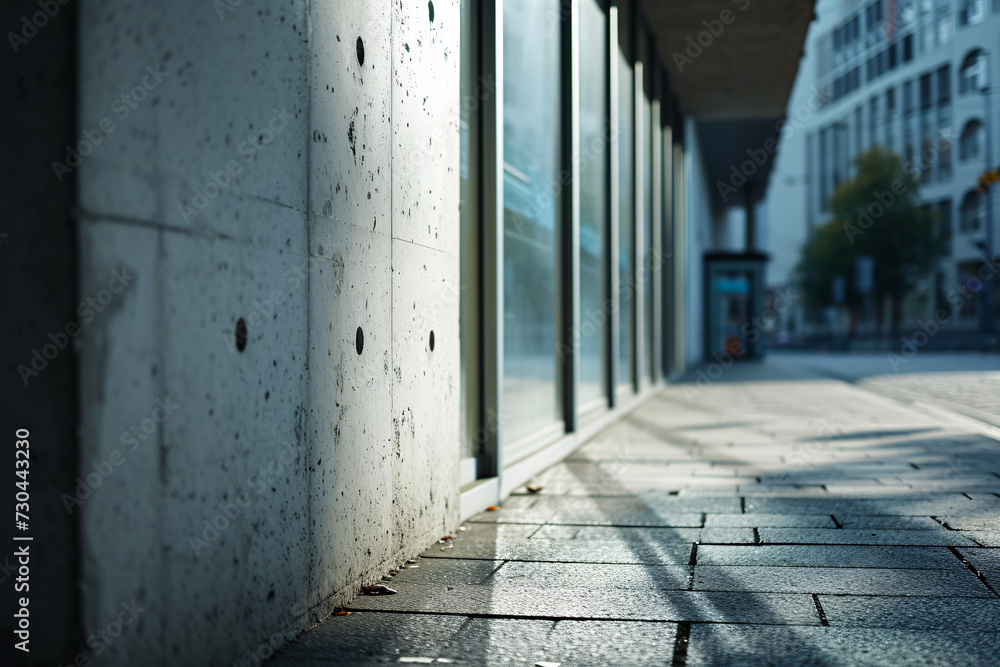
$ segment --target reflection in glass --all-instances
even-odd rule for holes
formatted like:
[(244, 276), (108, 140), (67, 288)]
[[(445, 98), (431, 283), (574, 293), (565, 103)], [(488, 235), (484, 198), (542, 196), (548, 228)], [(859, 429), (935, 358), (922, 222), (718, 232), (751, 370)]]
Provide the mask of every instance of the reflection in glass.
[(618, 56), (619, 78), (618, 84), (619, 124), (619, 254), (618, 262), (619, 280), (619, 369), (617, 385), (631, 384), (634, 378), (632, 361), (633, 355), (634, 289), (633, 267), (635, 214), (634, 191), (634, 118), (635, 114), (634, 99), (634, 71), (628, 59), (620, 50)]
[(461, 0), (460, 99), (460, 255), (462, 289), (460, 298), (461, 384), (460, 398), (461, 458), (466, 458), (477, 455), (472, 435), (477, 427), (479, 403), (478, 388), (478, 301), (476, 297), (478, 280), (478, 232), (479, 224), (477, 135), (478, 137), (478, 104), (472, 103), (477, 70), (477, 56), (473, 9), (475, 4), (474, 0)]
[(650, 98), (645, 93), (642, 97), (642, 141), (641, 146), (643, 171), (642, 175), (643, 191), (643, 225), (642, 262), (640, 266), (640, 276), (643, 283), (643, 333), (644, 349), (642, 375), (651, 380), (653, 359), (653, 280), (652, 269), (653, 265), (652, 250), (653, 227), (652, 166), (652, 112)]
[(605, 396), (604, 382), (606, 365), (605, 338), (609, 313), (605, 305), (605, 233), (607, 222), (607, 171), (606, 151), (608, 146), (607, 97), (608, 86), (605, 74), (608, 66), (607, 19), (596, 0), (583, 0), (580, 5), (580, 71), (587, 74), (580, 77), (580, 322), (580, 371), (578, 395), (581, 406)]
[[(558, 421), (560, 409), (558, 359), (556, 354), (558, 311), (556, 260), (559, 213), (559, 178), (560, 96), (559, 41), (560, 23), (550, 18), (561, 14), (559, 0), (506, 0), (503, 4), (503, 57), (504, 79), (503, 126), (504, 172), (503, 176), (504, 222), (503, 277), (504, 310), (503, 415), (503, 439), (506, 446)], [(509, 460), (524, 452), (504, 451)]]

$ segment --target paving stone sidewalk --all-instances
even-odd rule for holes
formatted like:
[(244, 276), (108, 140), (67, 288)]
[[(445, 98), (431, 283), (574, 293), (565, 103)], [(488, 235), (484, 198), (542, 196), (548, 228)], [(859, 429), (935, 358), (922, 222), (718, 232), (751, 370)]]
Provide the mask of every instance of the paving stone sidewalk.
[(543, 489), (533, 494), (522, 488), (495, 511), (474, 516), (453, 539), (430, 547), (414, 565), (385, 580), (398, 595), (357, 598), (346, 607), (351, 614), (331, 617), (286, 647), (271, 664), (278, 667), (340, 664), (363, 665), (431, 662), (476, 665), (995, 665), (1000, 657), (1000, 447), (1000, 429), (967, 418), (951, 420), (785, 361), (747, 363), (672, 385), (534, 481)]

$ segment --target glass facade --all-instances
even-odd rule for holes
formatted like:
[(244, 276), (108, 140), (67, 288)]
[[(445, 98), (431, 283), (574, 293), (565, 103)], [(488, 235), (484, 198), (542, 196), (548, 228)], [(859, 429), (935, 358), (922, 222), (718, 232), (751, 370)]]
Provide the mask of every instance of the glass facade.
[(579, 237), (580, 287), (580, 342), (579, 401), (581, 409), (606, 396), (608, 318), (611, 314), (608, 306), (606, 258), (609, 204), (608, 185), (608, 150), (610, 142), (608, 112), (608, 18), (596, 0), (581, 0), (580, 5), (580, 70), (590, 75), (580, 77), (580, 233)]
[(637, 136), (641, 153), (642, 179), (642, 200), (643, 204), (641, 258), (638, 264), (639, 275), (642, 282), (642, 333), (643, 347), (641, 376), (651, 382), (653, 375), (653, 305), (654, 291), (649, 268), (652, 264), (653, 232), (653, 184), (652, 161), (652, 105), (650, 97), (652, 68), (647, 43), (643, 40), (643, 80), (641, 84), (641, 117), (640, 132)]
[(557, 267), (561, 212), (559, 192), (561, 162), (560, 23), (549, 18), (560, 14), (560, 0), (507, 0), (503, 5), (503, 229), (503, 438), (505, 447), (560, 420), (560, 366), (557, 352), (560, 303)]
[[(683, 216), (682, 187), (676, 128), (662, 127), (652, 77), (659, 54), (636, 6), (626, 1), (607, 8), (603, 0), (585, 0), (570, 4), (557, 0), (506, 0), (498, 17), (487, 4), (462, 0), (460, 137), (461, 305), (462, 480), (492, 476), (579, 427), (579, 423), (623, 405), (662, 375), (655, 363), (684, 364), (681, 348), (662, 354), (662, 329), (681, 337), (676, 323), (655, 327), (658, 294), (664, 310), (683, 312), (676, 266), (667, 277), (653, 260), (663, 255), (657, 244), (678, 242), (681, 227), (659, 230)], [(654, 207), (655, 175), (672, 180), (661, 185), (661, 206)], [(661, 163), (654, 171), (654, 141), (664, 141)], [(503, 80), (499, 96), (489, 84)]]
[(618, 241), (619, 245), (618, 260), (619, 284), (618, 292), (619, 302), (618, 318), (619, 324), (618, 374), (616, 385), (626, 385), (634, 382), (633, 356), (634, 352), (634, 330), (635, 286), (633, 257), (635, 253), (635, 182), (634, 178), (635, 162), (634, 141), (635, 131), (635, 83), (633, 66), (626, 54), (619, 50), (618, 54), (619, 156), (619, 226)]
[[(479, 123), (479, 106), (476, 96), (478, 65), (477, 3), (473, 0), (462, 0), (461, 12), (460, 107), (460, 272), (462, 289), (459, 294), (478, 294), (480, 208), (479, 203), (479, 154), (477, 142)], [(479, 420), (479, 312), (481, 298), (460, 298), (460, 429), (461, 439), (460, 454), (463, 460), (476, 456), (478, 448), (475, 431)]]

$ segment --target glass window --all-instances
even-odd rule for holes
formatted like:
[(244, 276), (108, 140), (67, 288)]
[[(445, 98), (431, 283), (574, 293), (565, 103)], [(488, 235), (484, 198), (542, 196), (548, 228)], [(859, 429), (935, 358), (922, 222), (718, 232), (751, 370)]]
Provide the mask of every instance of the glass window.
[(886, 108), (885, 131), (885, 145), (890, 149), (894, 149), (895, 143), (895, 96), (895, 89), (891, 88), (886, 91)]
[(607, 69), (608, 65), (608, 21), (597, 0), (582, 0), (580, 4), (580, 110), (580, 329), (580, 373), (578, 394), (581, 407), (605, 396), (607, 322), (611, 310), (607, 307), (606, 280), (606, 233), (608, 222), (608, 182), (607, 151), (609, 138)]
[(525, 452), (506, 449), (512, 443), (560, 420), (560, 374), (556, 348), (558, 340), (559, 283), (556, 271), (560, 209), (558, 191), (560, 160), (560, 22), (548, 18), (560, 15), (560, 0), (506, 0), (503, 5), (503, 66), (504, 70), (503, 135), (504, 166), (503, 183), (504, 227), (503, 258), (503, 413), (505, 457), (510, 460)]
[(828, 185), (829, 181), (829, 171), (827, 162), (828, 150), (828, 140), (829, 128), (824, 128), (820, 130), (818, 152), (819, 180), (819, 202), (821, 211), (827, 211), (829, 205), (828, 201), (830, 190)]
[(954, 31), (954, 22), (952, 14), (951, 0), (936, 0), (935, 13), (935, 23), (937, 35), (937, 45), (946, 45), (951, 42)]
[(877, 96), (873, 96), (870, 100), (869, 105), (869, 147), (874, 146), (879, 144), (878, 133), (878, 119), (879, 99)]
[(938, 69), (937, 74), (937, 98), (939, 106), (949, 104), (951, 99), (950, 78), (950, 65), (946, 65)]
[(919, 120), (920, 144), (921, 175), (923, 182), (928, 182), (932, 176), (932, 172), (935, 164), (934, 155), (933, 139), (932, 134), (934, 130), (933, 122), (932, 97), (931, 87), (932, 79), (930, 74), (923, 74), (919, 80), (919, 94), (920, 116)]
[(980, 120), (975, 119), (968, 122), (965, 126), (960, 137), (959, 156), (960, 161), (967, 161), (980, 159), (982, 154), (983, 138), (983, 125)]
[(641, 116), (640, 137), (642, 176), (643, 224), (641, 259), (638, 263), (643, 287), (643, 330), (641, 334), (643, 342), (643, 367), (640, 374), (651, 381), (653, 370), (653, 306), (652, 243), (653, 229), (652, 136), (651, 75), (652, 68), (647, 39), (640, 38), (643, 47), (642, 54), (644, 64), (641, 101)]
[(460, 293), (460, 426), (462, 437), (461, 457), (465, 459), (479, 455), (474, 435), (479, 425), (479, 301), (478, 294), (479, 250), (479, 230), (480, 224), (478, 190), (479, 179), (477, 142), (478, 132), (479, 102), (477, 98), (478, 51), (477, 46), (475, 0), (463, 0), (461, 6), (460, 82), (460, 270), (462, 289)]
[(937, 237), (942, 246), (943, 251), (946, 256), (952, 255), (952, 236), (951, 199), (941, 201), (938, 205), (936, 210), (937, 232)]
[(854, 122), (855, 128), (855, 156), (861, 153), (863, 149), (863, 108), (859, 105), (855, 110), (855, 118)]
[(961, 8), (960, 13), (960, 21), (962, 25), (973, 25), (982, 22), (986, 17), (986, 13), (985, 0), (962, 0), (960, 4)]
[(986, 84), (986, 69), (987, 65), (986, 60), (985, 53), (979, 50), (976, 50), (968, 55), (964, 60), (961, 69), (959, 86), (961, 95), (963, 94), (980, 91)]
[(937, 139), (940, 150), (938, 176), (939, 180), (948, 180), (952, 174), (952, 131), (951, 126), (952, 122), (950, 80), (950, 66), (946, 65), (937, 70), (936, 84), (937, 88), (938, 118)]
[(633, 258), (634, 254), (635, 203), (634, 198), (635, 188), (634, 173), (635, 169), (634, 136), (635, 117), (634, 70), (627, 55), (619, 48), (618, 57), (619, 78), (618, 82), (619, 128), (619, 256), (617, 261), (619, 276), (619, 324), (620, 328), (619, 345), (619, 371), (616, 385), (630, 384), (634, 382), (633, 366), (634, 314), (635, 303), (634, 294), (635, 287)]
[(983, 203), (983, 198), (978, 191), (973, 190), (968, 192), (964, 197), (962, 201), (960, 213), (960, 231), (965, 232), (975, 231), (981, 228), (985, 213), (985, 209)]

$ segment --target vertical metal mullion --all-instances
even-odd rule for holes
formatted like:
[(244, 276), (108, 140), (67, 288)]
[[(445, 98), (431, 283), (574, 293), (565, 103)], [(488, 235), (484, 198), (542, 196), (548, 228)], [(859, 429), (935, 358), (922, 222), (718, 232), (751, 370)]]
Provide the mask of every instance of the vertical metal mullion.
[(580, 169), (578, 149), (580, 138), (579, 34), (579, 0), (562, 0), (561, 59), (562, 121), (562, 169), (569, 174), (569, 186), (562, 189), (562, 267), (561, 276), (563, 349), (567, 352), (562, 355), (563, 371), (563, 409), (565, 430), (570, 433), (577, 429), (579, 406), (579, 382), (581, 349), (580, 328), (580, 274), (579, 251), (580, 197)]
[(669, 111), (669, 88), (663, 85), (663, 110), (667, 111), (667, 122), (663, 126), (662, 148), (663, 152), (663, 197), (662, 201), (664, 225), (664, 254), (661, 260), (661, 281), (663, 285), (663, 314), (661, 321), (663, 356), (662, 368), (665, 378), (669, 379), (676, 369), (676, 362), (674, 350), (676, 312), (674, 287), (675, 283), (673, 269), (676, 253), (674, 238), (676, 221), (673, 209), (673, 157), (673, 134)]
[(483, 3), (482, 32), (482, 76), (493, 88), (492, 95), (487, 96), (482, 107), (482, 180), (483, 218), (482, 222), (483, 356), (483, 404), (485, 440), (483, 444), (483, 469), (479, 477), (503, 477), (503, 391), (503, 261), (504, 239), (503, 190), (503, 0), (487, 0)]
[(672, 168), (674, 179), (674, 257), (675, 311), (678, 315), (675, 319), (675, 356), (677, 367), (676, 372), (685, 371), (686, 363), (685, 349), (687, 344), (685, 323), (686, 303), (686, 290), (685, 273), (687, 261), (686, 195), (685, 160), (683, 140), (685, 130), (682, 119), (678, 118), (675, 129), (678, 135), (673, 146), (674, 156)]
[(618, 66), (618, 6), (612, 3), (609, 7), (608, 24), (608, 83), (609, 117), (610, 121), (609, 164), (609, 229), (607, 265), (609, 278), (609, 290), (608, 301), (610, 305), (608, 345), (610, 349), (608, 359), (608, 397), (610, 407), (615, 407), (618, 403), (616, 392), (619, 377), (621, 372), (619, 354), (621, 332), (620, 327), (620, 292), (618, 267), (619, 253), (620, 184), (619, 177), (620, 126), (618, 89), (619, 85)]

